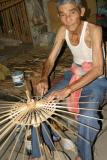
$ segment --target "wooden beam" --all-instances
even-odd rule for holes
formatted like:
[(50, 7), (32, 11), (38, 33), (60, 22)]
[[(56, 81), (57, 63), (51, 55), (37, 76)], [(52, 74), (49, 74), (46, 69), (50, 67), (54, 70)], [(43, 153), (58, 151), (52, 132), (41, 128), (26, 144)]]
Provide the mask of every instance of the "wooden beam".
[[(11, 3), (4, 5), (6, 6), (0, 6), (0, 11), (4, 10), (13, 6), (17, 4), (18, 3), (22, 2), (24, 0), (16, 0), (12, 2), (9, 2)], [(1, 2), (0, 1), (0, 3), (1, 3)]]

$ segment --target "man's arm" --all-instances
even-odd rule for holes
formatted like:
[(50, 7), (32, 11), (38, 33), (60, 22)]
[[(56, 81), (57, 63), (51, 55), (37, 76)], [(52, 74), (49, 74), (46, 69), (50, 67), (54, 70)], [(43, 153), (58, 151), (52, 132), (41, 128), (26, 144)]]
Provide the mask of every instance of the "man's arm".
[(64, 40), (65, 28), (63, 27), (61, 27), (57, 34), (54, 44), (54, 45), (50, 54), (48, 58), (45, 62), (43, 66), (42, 74), (41, 77), (42, 79), (46, 78), (47, 79), (51, 72), (54, 66), (56, 60), (59, 54), (63, 44)]
[(54, 45), (50, 54), (48, 58), (45, 62), (43, 66), (42, 72), (41, 79), (39, 83), (36, 88), (37, 88), (37, 91), (41, 94), (39, 95), (43, 95), (47, 92), (48, 88), (48, 77), (50, 74), (54, 66), (56, 60), (59, 54), (63, 44), (65, 36), (65, 27), (61, 27), (58, 32), (56, 36), (55, 43), (54, 41)]

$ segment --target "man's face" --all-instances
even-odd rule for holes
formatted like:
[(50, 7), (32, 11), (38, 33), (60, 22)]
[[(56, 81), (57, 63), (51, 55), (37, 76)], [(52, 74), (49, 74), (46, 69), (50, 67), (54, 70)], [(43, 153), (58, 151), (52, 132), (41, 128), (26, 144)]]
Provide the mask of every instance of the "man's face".
[(79, 24), (80, 26), (81, 19), (81, 15), (82, 17), (84, 13), (82, 13), (82, 8), (81, 10), (74, 4), (69, 3), (61, 5), (58, 9), (59, 13), (59, 16), (62, 24), (66, 26), (66, 27), (69, 31), (74, 32), (78, 29)]

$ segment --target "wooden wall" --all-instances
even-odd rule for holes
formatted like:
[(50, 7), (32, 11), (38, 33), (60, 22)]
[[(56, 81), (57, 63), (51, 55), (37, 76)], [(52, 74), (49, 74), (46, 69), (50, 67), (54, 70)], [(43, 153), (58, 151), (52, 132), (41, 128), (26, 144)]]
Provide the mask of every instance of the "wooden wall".
[(0, 0), (0, 30), (1, 36), (14, 39), (23, 41), (23, 42), (27, 43), (32, 42), (32, 40), (29, 24), (26, 10), (25, 1), (23, 0)]

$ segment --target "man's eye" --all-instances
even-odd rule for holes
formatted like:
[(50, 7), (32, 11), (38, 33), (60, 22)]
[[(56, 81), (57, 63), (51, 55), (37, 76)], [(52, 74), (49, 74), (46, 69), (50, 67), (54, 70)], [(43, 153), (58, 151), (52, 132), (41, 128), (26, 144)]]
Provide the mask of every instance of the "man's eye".
[(75, 14), (76, 12), (77, 11), (73, 11), (69, 14)]
[(66, 16), (64, 14), (60, 14), (60, 17)]

